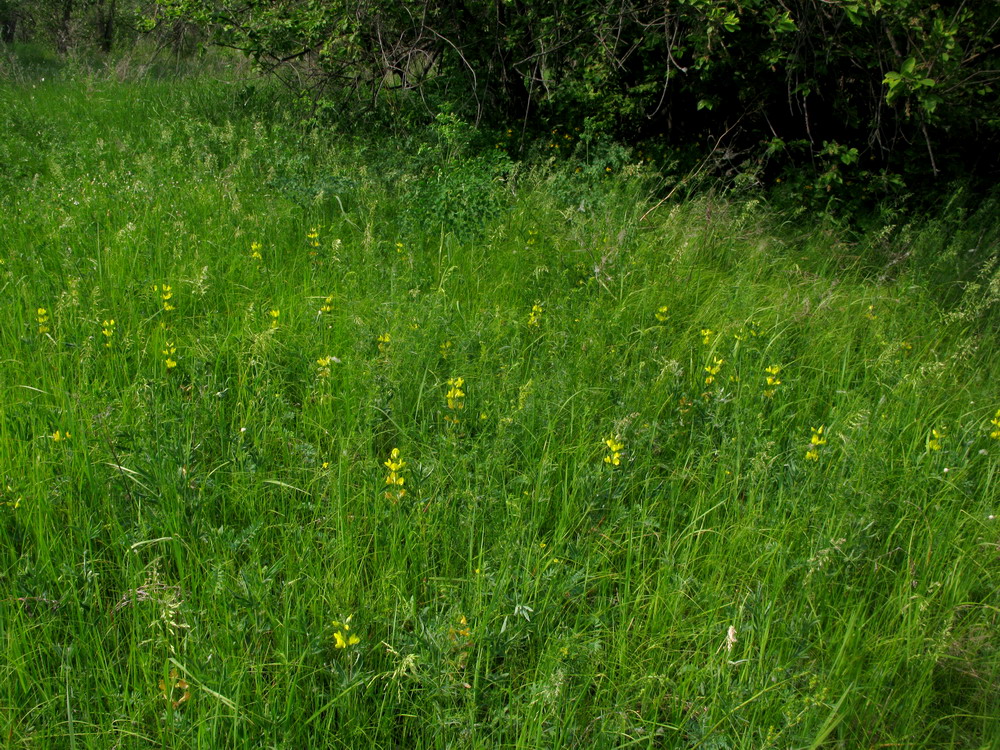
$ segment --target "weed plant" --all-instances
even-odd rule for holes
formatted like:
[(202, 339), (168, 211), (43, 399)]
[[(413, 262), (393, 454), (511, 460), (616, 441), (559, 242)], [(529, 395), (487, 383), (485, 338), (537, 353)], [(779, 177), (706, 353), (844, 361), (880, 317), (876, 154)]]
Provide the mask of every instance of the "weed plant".
[(696, 198), (649, 212), (652, 177), (639, 165), (521, 169), (501, 156), (465, 152), (460, 127), (446, 118), (420, 147), (296, 130), (268, 92), (209, 82), (5, 84), (0, 95), (0, 736), (7, 747), (346, 747), (983, 748), (999, 746), (1000, 420), (996, 206), (945, 208), (937, 219), (891, 218), (860, 236), (746, 196)]

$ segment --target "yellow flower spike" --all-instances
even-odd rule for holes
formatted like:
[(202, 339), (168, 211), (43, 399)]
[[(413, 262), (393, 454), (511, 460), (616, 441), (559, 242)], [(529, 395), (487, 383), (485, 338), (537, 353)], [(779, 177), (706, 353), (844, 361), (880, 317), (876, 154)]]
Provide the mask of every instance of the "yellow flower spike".
[(377, 337), (377, 344), (379, 352), (384, 352), (391, 342), (391, 338), (390, 333), (387, 332), (382, 334)]
[(771, 365), (764, 369), (766, 375), (765, 379), (767, 387), (764, 391), (764, 396), (771, 399), (774, 395), (778, 386), (783, 383), (778, 376), (782, 369), (781, 365)]
[(528, 318), (528, 326), (538, 327), (540, 324), (540, 319), (543, 312), (543, 308), (539, 303), (535, 303), (532, 308)]
[(700, 334), (703, 339), (703, 345), (709, 345), (712, 335), (714, 335), (714, 331), (708, 328), (700, 329)]
[(360, 637), (350, 633), (350, 623), (351, 617), (348, 617), (346, 621), (342, 622), (336, 620), (331, 623), (335, 629), (334, 632), (335, 648), (340, 649), (345, 649), (360, 643)]
[(460, 410), (464, 408), (464, 398), (466, 394), (462, 389), (464, 385), (464, 380), (461, 376), (456, 378), (449, 378), (445, 383), (450, 387), (445, 396), (447, 404), (447, 408), (451, 410)]
[[(164, 283), (159, 289), (159, 293), (162, 303), (162, 307), (164, 311), (168, 312), (176, 309), (171, 301), (173, 297), (172, 287)], [(156, 285), (154, 285), (154, 292), (158, 291)]]
[(826, 444), (827, 440), (823, 435), (825, 427), (826, 426), (822, 425), (818, 428), (811, 428), (812, 433), (805, 456), (806, 460), (818, 461), (819, 457), (819, 447)]
[(405, 478), (401, 473), (407, 463), (402, 460), (399, 448), (393, 448), (388, 459), (384, 462), (384, 466), (389, 470), (384, 483), (395, 490), (388, 490), (384, 493), (386, 498), (395, 502), (405, 497), (406, 491), (403, 487), (405, 483)]
[(165, 365), (167, 370), (169, 371), (173, 369), (177, 366), (177, 361), (172, 357), (176, 352), (176, 348), (172, 342), (167, 342), (164, 349), (163, 348), (162, 353), (165, 358)]
[(713, 383), (717, 374), (718, 374), (724, 364), (724, 360), (720, 358), (714, 358), (714, 365), (709, 365), (704, 367), (705, 372), (709, 373), (705, 380), (705, 384), (709, 385)]
[(616, 467), (621, 465), (621, 457), (624, 447), (624, 443), (619, 440), (616, 436), (612, 436), (603, 441), (608, 451), (603, 459), (605, 464)]
[[(160, 298), (163, 302), (163, 311), (167, 312), (178, 309), (170, 301), (174, 298), (173, 288), (169, 284), (165, 284), (160, 287)], [(156, 288), (154, 285), (154, 292)]]
[(662, 306), (657, 309), (655, 314), (655, 318), (660, 322), (665, 322), (668, 318), (668, 314), (669, 308), (666, 306)]
[(935, 451), (940, 451), (942, 448), (941, 441), (944, 437), (944, 433), (936, 429), (932, 429), (931, 434), (927, 442), (927, 449)]

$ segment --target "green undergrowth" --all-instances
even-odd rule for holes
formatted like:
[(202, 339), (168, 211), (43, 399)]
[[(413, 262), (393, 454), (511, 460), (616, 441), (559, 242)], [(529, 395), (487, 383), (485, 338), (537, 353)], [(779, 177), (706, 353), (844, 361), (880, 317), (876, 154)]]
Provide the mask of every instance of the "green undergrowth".
[(997, 651), (1000, 421), (996, 203), (970, 209), (959, 195), (934, 218), (890, 214), (866, 232), (850, 231), (749, 195), (708, 195), (654, 207), (657, 176), (642, 165), (524, 168), (496, 149), (472, 149), (459, 123), (443, 118), (425, 139), (406, 142), (297, 129), (272, 94), (217, 82), (110, 83), (91, 80), (2, 87), (0, 95), (0, 534), (0, 736), (8, 747), (660, 747), (671, 748), (994, 747), (1000, 740), (1000, 656)]

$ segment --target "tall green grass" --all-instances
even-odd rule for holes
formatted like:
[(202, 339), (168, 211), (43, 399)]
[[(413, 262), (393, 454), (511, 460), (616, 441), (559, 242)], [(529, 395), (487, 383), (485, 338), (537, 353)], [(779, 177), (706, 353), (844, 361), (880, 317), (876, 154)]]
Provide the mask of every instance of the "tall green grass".
[(117, 84), (94, 78), (0, 88), (0, 485), (0, 736), (7, 747), (652, 747), (715, 748), (995, 747), (1000, 741), (998, 582), (1000, 420), (996, 204), (966, 210), (960, 199), (920, 222), (890, 215), (867, 233), (852, 232), (745, 196), (707, 196), (647, 212), (655, 176), (637, 165), (608, 175), (602, 164), (528, 169), (456, 142), (453, 123), (407, 143), (300, 129), (268, 90), (212, 81)]

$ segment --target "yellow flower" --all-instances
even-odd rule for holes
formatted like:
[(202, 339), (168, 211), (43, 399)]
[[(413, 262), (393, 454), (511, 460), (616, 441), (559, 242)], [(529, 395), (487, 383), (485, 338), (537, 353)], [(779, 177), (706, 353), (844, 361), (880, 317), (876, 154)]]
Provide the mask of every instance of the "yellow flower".
[(450, 387), (446, 394), (447, 408), (453, 410), (460, 410), (464, 408), (464, 398), (466, 394), (462, 389), (465, 380), (461, 377), (449, 378), (445, 383)]
[(777, 389), (782, 383), (778, 376), (782, 369), (781, 365), (772, 365), (764, 369), (767, 374), (765, 379), (767, 387), (764, 391), (765, 397), (769, 398), (773, 397)]
[(603, 441), (608, 451), (603, 459), (604, 463), (613, 466), (619, 466), (621, 463), (621, 455), (625, 445), (616, 436), (612, 436)]
[[(160, 296), (162, 303), (163, 310), (168, 312), (176, 309), (174, 305), (170, 302), (173, 296), (172, 287), (164, 283), (160, 289)], [(152, 288), (157, 291), (156, 285)]]
[(669, 308), (666, 306), (662, 306), (657, 309), (655, 316), (656, 319), (661, 322), (665, 322), (668, 318), (668, 314)]
[(43, 335), (50, 332), (50, 327), (48, 326), (49, 318), (46, 308), (39, 307), (37, 310), (38, 335)]
[(709, 345), (711, 337), (714, 333), (714, 331), (705, 327), (704, 329), (701, 329), (700, 334), (703, 339), (703, 345)]
[(172, 357), (176, 352), (176, 348), (172, 342), (167, 342), (162, 353), (165, 358), (165, 363), (167, 371), (171, 370), (177, 366), (177, 361)]
[(539, 303), (535, 303), (532, 308), (528, 320), (528, 326), (538, 327), (540, 323), (540, 319), (543, 312), (543, 309)]
[(944, 436), (943, 432), (939, 431), (936, 429), (932, 429), (931, 434), (927, 442), (927, 449), (935, 451), (940, 451), (942, 448), (941, 441)]
[(807, 460), (818, 461), (819, 457), (819, 447), (827, 443), (827, 439), (823, 436), (824, 430), (824, 426), (822, 425), (818, 428), (811, 428), (812, 433), (805, 457)]
[(990, 422), (996, 429), (990, 432), (990, 436), (992, 439), (996, 439), (1000, 440), (1000, 409), (998, 409), (994, 417)]
[(402, 242), (396, 242), (395, 245), (397, 253), (402, 253), (404, 249), (404, 246)]
[(116, 324), (114, 318), (109, 320), (104, 320), (102, 324), (102, 334), (106, 337), (105, 347), (111, 348), (111, 340), (114, 334)]
[(318, 248), (320, 244), (319, 241), (319, 231), (315, 228), (310, 228), (309, 232), (307, 233), (307, 237), (309, 246), (314, 248)]
[(467, 619), (464, 615), (460, 615), (458, 619), (457, 627), (449, 628), (449, 635), (452, 641), (456, 641), (459, 637), (466, 638), (471, 637), (471, 629), (469, 628)]
[(391, 342), (391, 335), (387, 332), (382, 334), (377, 337), (377, 344), (379, 352), (384, 352), (388, 346)]
[(71, 434), (68, 430), (64, 433), (57, 430), (52, 434), (52, 441), (57, 442), (67, 441), (71, 438)]
[(251, 242), (251, 252), (250, 257), (252, 260), (261, 261), (262, 259), (262, 255), (260, 251), (263, 248), (259, 242)]
[(714, 365), (708, 365), (703, 369), (709, 374), (705, 379), (705, 384), (709, 385), (713, 383), (717, 374), (719, 373), (724, 363), (724, 360), (720, 358), (714, 358)]
[(343, 623), (339, 621), (333, 621), (332, 625), (335, 629), (334, 633), (335, 647), (339, 649), (345, 649), (350, 646), (358, 644), (361, 640), (357, 635), (350, 633), (350, 623), (351, 617), (349, 617)]
[(316, 359), (317, 365), (317, 376), (323, 378), (329, 377), (332, 364), (340, 364), (341, 360), (335, 356), (327, 355), (327, 356)]
[(396, 501), (405, 496), (406, 490), (402, 487), (405, 483), (405, 479), (402, 474), (402, 469), (407, 465), (401, 458), (399, 448), (395, 448), (391, 451), (389, 459), (383, 463), (389, 470), (388, 474), (385, 479), (385, 484), (393, 488), (385, 492), (385, 498)]

